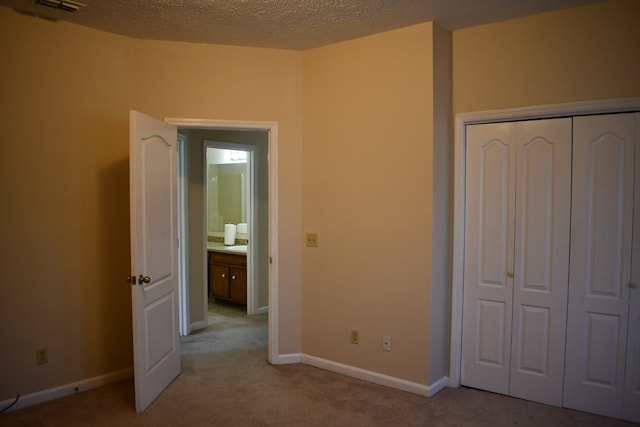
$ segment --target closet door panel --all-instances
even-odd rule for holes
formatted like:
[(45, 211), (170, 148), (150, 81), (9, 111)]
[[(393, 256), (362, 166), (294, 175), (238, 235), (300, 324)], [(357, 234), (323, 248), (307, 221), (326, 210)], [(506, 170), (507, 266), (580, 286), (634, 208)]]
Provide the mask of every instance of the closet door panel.
[(564, 406), (614, 417), (622, 417), (629, 296), (628, 283), (630, 279), (632, 230), (634, 163), (634, 114), (574, 117), (571, 254), (569, 288), (569, 306), (567, 329), (567, 361), (565, 371)]
[(515, 123), (501, 123), (495, 124), (472, 125), (467, 127), (467, 145), (465, 246), (462, 355), (461, 384), (508, 395), (509, 383), (510, 345), (512, 317), (512, 278), (507, 274), (513, 264), (513, 235), (515, 172)]
[(640, 113), (635, 113), (635, 191), (632, 260), (632, 277), (629, 286), (630, 292), (629, 315), (629, 328), (628, 332), (624, 399), (623, 406), (623, 418), (632, 421), (640, 423)]
[(517, 123), (517, 141), (515, 243), (513, 311), (513, 327), (511, 351), (510, 395), (557, 406), (562, 405), (562, 398), (568, 281), (570, 214), (572, 123), (570, 118), (521, 122)]

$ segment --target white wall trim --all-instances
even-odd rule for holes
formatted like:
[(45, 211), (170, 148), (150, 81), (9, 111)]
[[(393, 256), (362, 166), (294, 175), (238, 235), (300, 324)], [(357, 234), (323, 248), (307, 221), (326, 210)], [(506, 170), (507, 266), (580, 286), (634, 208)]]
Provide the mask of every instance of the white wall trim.
[(269, 307), (267, 306), (262, 306), (257, 308), (255, 314), (258, 315), (268, 314), (269, 310)]
[(209, 320), (201, 320), (203, 321), (194, 322), (189, 325), (188, 334), (190, 334), (194, 331), (195, 331), (207, 328), (209, 326), (208, 321)]
[(270, 258), (269, 285), (269, 307), (268, 314), (269, 318), (268, 355), (269, 362), (273, 364), (278, 360), (279, 340), (278, 281), (279, 276), (278, 267), (278, 223), (279, 219), (278, 212), (279, 207), (278, 190), (278, 122), (205, 119), (175, 118), (165, 118), (165, 122), (173, 124), (179, 127), (187, 128), (237, 130), (263, 130), (269, 132), (268, 151), (269, 173), (269, 254)]
[(290, 354), (278, 355), (277, 357), (272, 359), (270, 362), (273, 365), (277, 365), (296, 364), (301, 362), (301, 354), (299, 353), (292, 353)]
[(451, 328), (449, 387), (456, 387), (460, 385), (461, 370), (462, 318), (464, 249), (465, 199), (465, 168), (466, 126), (470, 124), (571, 116), (636, 111), (640, 111), (640, 98), (634, 97), (547, 105), (464, 113), (455, 114), (455, 123), (454, 151), (453, 240)]
[[(20, 396), (17, 402), (6, 411), (9, 412), (68, 396), (100, 387), (106, 385), (132, 378), (133, 376), (133, 367), (78, 381), (48, 389)], [(0, 402), (0, 408), (6, 408), (14, 402), (16, 398), (12, 398)]]
[(430, 397), (436, 394), (449, 385), (449, 377), (445, 376), (444, 376), (428, 386), (430, 395), (429, 393), (428, 397)]
[(188, 241), (186, 233), (187, 228), (188, 208), (186, 201), (187, 187), (186, 167), (185, 144), (185, 139), (182, 135), (178, 134), (178, 163), (177, 168), (178, 182), (177, 187), (178, 207), (178, 236), (180, 244), (178, 252), (178, 264), (179, 284), (178, 288), (179, 294), (179, 330), (181, 336), (185, 336), (191, 333), (188, 314), (189, 288), (186, 284), (188, 281), (188, 270), (187, 266), (188, 254), (188, 249), (185, 244)]
[(340, 363), (313, 356), (302, 354), (300, 362), (313, 366), (340, 374), (378, 384), (424, 396), (430, 397), (445, 387), (448, 381), (442, 379), (435, 383), (434, 386), (429, 386), (390, 376)]

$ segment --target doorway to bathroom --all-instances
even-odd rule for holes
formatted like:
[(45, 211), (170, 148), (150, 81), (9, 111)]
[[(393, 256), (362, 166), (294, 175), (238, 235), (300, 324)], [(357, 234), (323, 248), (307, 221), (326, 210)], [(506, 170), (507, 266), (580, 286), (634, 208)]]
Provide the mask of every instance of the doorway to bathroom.
[[(277, 306), (269, 301), (275, 301), (277, 270), (272, 263), (272, 248), (277, 245), (277, 176), (275, 172), (277, 139), (277, 124), (264, 122), (238, 122), (184, 119), (166, 119), (165, 121), (178, 126), (179, 140), (179, 168), (182, 218), (179, 218), (181, 232), (183, 272), (180, 301), (180, 334), (185, 336), (208, 327), (210, 302), (209, 293), (209, 255), (207, 247), (211, 237), (224, 238), (224, 233), (218, 230), (209, 233), (208, 219), (210, 215), (220, 225), (232, 221), (236, 228), (238, 242), (248, 244), (228, 246), (246, 246), (247, 274), (247, 295), (246, 306), (239, 304), (245, 315), (268, 317), (268, 360), (277, 360), (277, 332)], [(211, 163), (207, 161), (207, 149), (227, 149), (246, 156), (247, 170), (246, 176), (235, 178), (246, 183), (246, 200), (238, 210), (245, 210), (247, 216), (228, 221), (224, 219), (225, 212), (208, 212), (207, 173)]]

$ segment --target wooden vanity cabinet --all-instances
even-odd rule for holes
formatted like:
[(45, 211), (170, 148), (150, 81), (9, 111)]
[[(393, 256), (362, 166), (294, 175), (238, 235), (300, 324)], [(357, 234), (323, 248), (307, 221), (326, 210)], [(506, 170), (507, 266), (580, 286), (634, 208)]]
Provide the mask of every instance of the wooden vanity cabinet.
[(209, 251), (209, 267), (210, 271), (209, 278), (210, 296), (221, 299), (247, 304), (247, 280), (246, 255), (239, 255)]

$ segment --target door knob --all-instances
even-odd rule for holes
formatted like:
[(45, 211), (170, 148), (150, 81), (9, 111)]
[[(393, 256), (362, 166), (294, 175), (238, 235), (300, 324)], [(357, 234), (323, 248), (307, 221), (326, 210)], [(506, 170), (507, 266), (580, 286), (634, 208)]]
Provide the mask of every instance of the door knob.
[(629, 288), (634, 289), (638, 286), (633, 282), (629, 282), (628, 285)]
[(143, 276), (141, 273), (138, 278), (138, 282), (141, 284), (143, 283), (147, 284), (150, 283), (151, 279), (149, 276)]
[(514, 274), (511, 272), (507, 271), (506, 274), (507, 277), (512, 278), (514, 277)]

